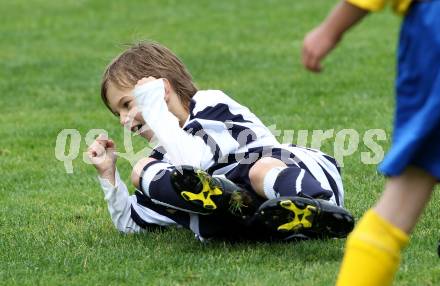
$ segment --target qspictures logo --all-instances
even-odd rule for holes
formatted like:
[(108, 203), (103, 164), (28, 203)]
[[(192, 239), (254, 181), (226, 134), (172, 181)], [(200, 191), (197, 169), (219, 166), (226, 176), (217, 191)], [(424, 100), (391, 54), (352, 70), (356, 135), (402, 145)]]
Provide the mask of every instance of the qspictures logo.
[[(362, 133), (354, 129), (346, 129), (336, 130), (332, 129), (324, 130), (278, 130), (274, 124), (268, 127), (281, 144), (292, 144), (312, 149), (320, 150), (324, 143), (331, 143), (333, 147), (333, 154), (328, 154), (335, 158), (342, 168), (344, 165), (344, 159), (355, 154), (362, 147), (364, 151), (359, 153), (360, 161), (364, 164), (378, 164), (384, 159), (384, 150), (380, 142), (384, 143), (387, 139), (387, 135), (384, 129), (370, 129)], [(76, 129), (63, 129), (59, 133), (56, 139), (55, 152), (56, 159), (62, 162), (67, 173), (70, 174), (74, 173), (73, 161), (81, 157), (82, 161), (87, 164), (91, 164), (86, 152), (80, 153), (82, 143), (89, 147), (92, 144), (98, 135), (103, 134), (108, 137), (108, 132), (103, 129), (91, 129), (84, 136)], [(124, 128), (123, 143), (122, 147), (118, 146), (116, 154), (118, 157), (128, 161), (132, 167), (140, 159), (149, 155), (153, 149), (147, 144), (140, 150), (134, 150), (132, 138), (134, 137), (128, 128)], [(238, 146), (245, 146), (249, 139), (249, 136), (257, 136), (251, 131), (247, 130), (243, 130), (236, 138)], [(243, 162), (243, 153), (237, 153), (233, 159), (241, 163), (248, 164), (254, 163), (251, 158), (258, 158), (252, 154), (248, 154), (247, 159)], [(219, 161), (226, 164), (231, 158), (227, 154), (221, 154)], [(218, 142), (211, 140), (206, 140), (206, 144), (214, 151)], [(264, 154), (270, 154), (270, 148), (278, 146), (266, 146)], [(192, 136), (198, 136), (203, 137), (204, 133), (198, 134), (197, 132)], [(231, 130), (225, 128), (224, 132), (228, 132), (232, 137)], [(290, 156), (290, 153), (286, 153), (285, 156)], [(179, 144), (178, 139), (175, 144)]]

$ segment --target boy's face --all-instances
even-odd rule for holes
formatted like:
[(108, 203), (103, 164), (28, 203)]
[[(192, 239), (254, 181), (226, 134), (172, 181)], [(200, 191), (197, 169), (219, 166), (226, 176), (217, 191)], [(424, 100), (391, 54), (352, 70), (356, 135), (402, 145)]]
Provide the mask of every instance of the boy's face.
[(132, 89), (121, 89), (115, 86), (113, 83), (109, 82), (107, 90), (107, 98), (109, 106), (115, 115), (119, 117), (120, 124), (124, 127), (128, 129), (132, 132), (138, 134), (143, 137), (149, 141), (153, 138), (153, 132), (147, 127), (142, 117), (140, 112), (138, 112), (136, 105), (135, 98), (132, 93)]

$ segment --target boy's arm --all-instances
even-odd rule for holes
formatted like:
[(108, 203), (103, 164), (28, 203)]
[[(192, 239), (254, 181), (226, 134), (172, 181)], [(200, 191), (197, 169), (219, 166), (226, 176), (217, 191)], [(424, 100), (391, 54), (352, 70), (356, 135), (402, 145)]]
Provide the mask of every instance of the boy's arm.
[(150, 127), (159, 143), (165, 150), (172, 164), (177, 165), (189, 165), (195, 167), (204, 169), (205, 166), (209, 164), (213, 156), (210, 148), (200, 137), (189, 134), (180, 127), (177, 118), (169, 111), (164, 98), (165, 93), (162, 79), (157, 79), (143, 84), (136, 87), (134, 93), (136, 100), (146, 124)]
[(134, 221), (132, 217), (132, 211), (140, 211), (144, 213), (142, 219), (148, 223), (160, 225), (166, 225), (175, 224), (174, 222), (154, 212), (149, 212), (148, 209), (137, 203), (136, 196), (130, 196), (126, 186), (121, 179), (115, 166), (116, 160), (116, 146), (112, 140), (101, 134), (88, 148), (88, 157), (90, 161), (98, 171), (98, 178), (105, 195), (105, 199), (108, 204), (108, 208), (112, 221), (118, 230), (125, 233), (141, 232), (144, 229)]
[[(326, 20), (308, 34), (304, 39), (302, 53), (302, 62), (305, 67), (311, 71), (316, 72), (320, 72), (322, 69), (320, 61), (335, 47), (342, 37), (344, 33), (361, 20), (368, 12), (368, 11), (352, 4), (347, 1), (342, 1), (337, 5), (329, 15)], [(355, 2), (359, 2), (359, 0), (355, 0)]]
[(118, 230), (125, 233), (134, 232), (138, 232), (141, 230), (139, 226), (135, 224), (131, 217), (131, 213), (129, 195), (126, 186), (121, 180), (115, 166), (117, 158), (116, 157), (116, 147), (114, 142), (101, 133), (96, 139), (88, 148), (88, 158), (97, 170), (98, 174), (98, 178), (105, 195), (105, 199), (108, 204), (108, 208), (112, 221)]
[(132, 212), (136, 213), (142, 221), (142, 223), (150, 225), (166, 226), (175, 225), (176, 223), (172, 220), (162, 215), (151, 209), (139, 204), (135, 195), (129, 195), (126, 185), (120, 178), (118, 171), (116, 170), (114, 179), (115, 185), (111, 184), (109, 180), (98, 176), (101, 187), (104, 192), (104, 198), (108, 204), (108, 209), (113, 223), (118, 230), (124, 233), (136, 233), (144, 231), (146, 230), (133, 220)]
[(101, 187), (104, 193), (104, 198), (107, 202), (110, 215), (113, 223), (118, 230), (124, 233), (142, 232), (142, 228), (134, 222), (131, 216), (131, 205), (132, 203), (126, 186), (121, 179), (116, 169), (114, 181), (113, 185), (107, 178), (98, 177)]

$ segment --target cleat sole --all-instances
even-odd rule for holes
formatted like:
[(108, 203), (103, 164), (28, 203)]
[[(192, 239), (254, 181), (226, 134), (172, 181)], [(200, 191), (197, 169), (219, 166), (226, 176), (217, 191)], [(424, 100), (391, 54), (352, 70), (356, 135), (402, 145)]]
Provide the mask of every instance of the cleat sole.
[(323, 200), (315, 199), (311, 199), (300, 197), (283, 197), (269, 200), (262, 204), (256, 214), (256, 220), (263, 225), (274, 234), (278, 233), (283, 235), (302, 234), (312, 238), (325, 238), (334, 237), (339, 238), (346, 237), (352, 230), (354, 226), (354, 220), (352, 215), (344, 209)]
[(223, 194), (222, 190), (211, 182), (211, 177), (204, 172), (199, 170), (195, 172), (202, 185), (202, 188), (200, 192), (196, 193), (189, 191), (181, 191), (180, 194), (186, 201), (190, 201), (201, 206), (205, 209), (210, 210), (214, 210), (218, 208), (212, 197), (219, 196)]
[[(290, 200), (284, 200), (279, 202), (279, 206), (292, 213), (288, 217), (288, 222), (285, 223), (277, 227), (277, 230), (281, 232), (292, 232), (312, 227), (313, 218), (317, 212), (317, 208), (311, 205), (299, 204), (295, 205), (295, 203)], [(278, 220), (278, 216), (274, 216), (273, 219)]]
[(174, 169), (171, 174), (170, 180), (174, 190), (179, 197), (191, 204), (190, 209), (203, 214), (209, 214), (217, 212), (221, 212), (238, 220), (242, 221), (251, 219), (263, 201), (255, 194), (246, 190), (224, 177), (217, 176), (213, 176), (202, 170), (197, 170), (192, 167), (183, 165)]
[(292, 198), (286, 197), (266, 201), (259, 209), (256, 214), (258, 220), (270, 230), (275, 233), (291, 234), (300, 233), (303, 231), (307, 231), (315, 228), (316, 220), (319, 214), (319, 206), (314, 203), (313, 201), (297, 197)]

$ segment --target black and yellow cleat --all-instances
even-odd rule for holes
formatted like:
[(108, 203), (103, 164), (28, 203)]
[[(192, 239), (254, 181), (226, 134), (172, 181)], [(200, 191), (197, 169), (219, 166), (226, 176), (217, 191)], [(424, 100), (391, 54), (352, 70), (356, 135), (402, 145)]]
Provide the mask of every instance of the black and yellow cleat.
[(193, 193), (191, 189), (191, 191), (186, 191), (182, 190), (180, 193), (183, 198), (188, 201), (193, 201), (201, 203), (203, 208), (209, 210), (213, 210), (217, 209), (217, 204), (213, 201), (217, 199), (213, 198), (216, 196), (222, 196), (223, 192), (220, 187), (216, 184), (208, 174), (198, 169), (195, 173), (199, 180), (201, 185), (201, 190), (197, 193)]
[(171, 171), (171, 182), (175, 191), (184, 199), (189, 202), (194, 206), (198, 208), (198, 211), (202, 213), (225, 212), (237, 217), (241, 217), (244, 219), (254, 214), (261, 202), (256, 195), (238, 186), (229, 180), (223, 177), (212, 176), (201, 170), (197, 170), (190, 166), (180, 166)]
[(300, 197), (283, 197), (267, 201), (261, 205), (256, 214), (256, 219), (262, 223), (268, 230), (274, 233), (300, 233), (313, 238), (322, 238), (335, 237), (339, 238), (346, 237), (352, 230), (354, 226), (354, 220), (351, 214), (341, 207), (336, 206), (325, 200)]

